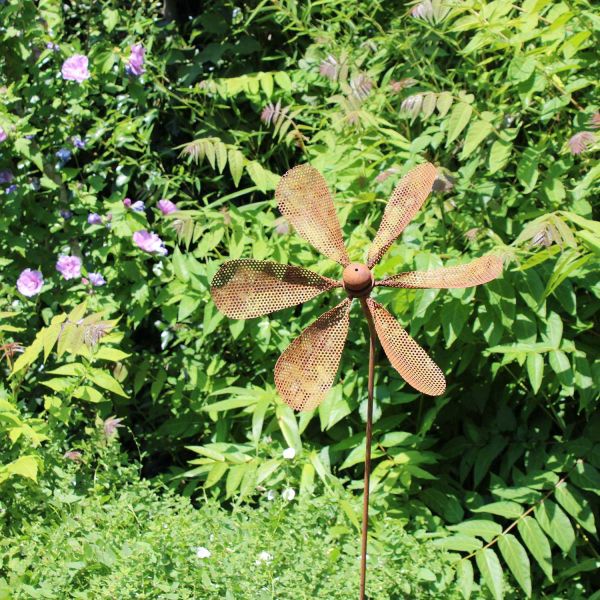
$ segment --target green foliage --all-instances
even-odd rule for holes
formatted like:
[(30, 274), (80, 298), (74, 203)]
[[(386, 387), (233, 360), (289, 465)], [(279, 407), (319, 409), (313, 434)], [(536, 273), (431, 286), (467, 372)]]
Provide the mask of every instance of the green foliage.
[[(598, 189), (596, 67), (597, 10), (587, 1), (421, 2), (414, 11), (377, 2), (251, 2), (239, 6), (226, 0), (195, 8), (192, 3), (8, 1), (0, 5), (0, 83), (2, 87), (0, 171), (10, 170), (15, 178), (0, 184), (0, 389), (0, 483), (10, 519), (22, 526), (26, 507), (49, 504), (66, 461), (65, 452), (83, 451), (83, 464), (103, 470), (114, 462), (90, 449), (94, 443), (108, 455), (117, 452), (106, 430), (122, 424), (123, 453), (143, 462), (144, 472), (186, 497), (212, 499), (194, 518), (220, 518), (227, 543), (242, 544), (225, 526), (243, 518), (257, 524), (253, 537), (284, 532), (268, 526), (274, 509), (247, 510), (288, 489), (295, 490), (307, 533), (318, 518), (306, 506), (335, 503), (344, 522), (343, 565), (322, 590), (352, 589), (364, 451), (366, 328), (355, 311), (336, 386), (316, 411), (294, 415), (273, 391), (272, 369), (280, 352), (336, 299), (319, 297), (300, 307), (246, 322), (226, 320), (210, 301), (209, 283), (223, 259), (245, 257), (294, 263), (338, 279), (340, 270), (299, 238), (278, 215), (272, 193), (280, 174), (306, 160), (322, 171), (331, 188), (352, 260), (363, 259), (394, 184), (412, 165), (428, 159), (441, 169), (432, 196), (376, 268), (375, 277), (460, 263), (493, 250), (506, 257), (503, 277), (485, 286), (464, 290), (383, 290), (376, 293), (441, 367), (449, 381), (446, 395), (431, 400), (412, 391), (381, 356), (377, 366), (372, 488), (374, 546), (402, 528), (415, 538), (414, 563), (399, 556), (372, 568), (382, 599), (400, 570), (421, 568), (418, 557), (433, 547), (449, 552), (461, 597), (593, 597), (599, 545), (598, 331), (600, 230), (593, 204)], [(124, 549), (129, 538), (149, 557), (141, 566), (150, 570), (161, 544), (158, 529), (90, 524), (103, 499), (91, 496), (79, 548), (91, 547), (74, 580), (84, 594), (103, 594), (122, 575), (133, 595), (145, 593)], [(54, 544), (64, 524), (33, 523), (27, 557), (40, 552), (39, 539), (57, 552), (52, 584), (67, 590), (74, 549)], [(144, 487), (134, 486), (122, 496), (134, 508), (147, 502), (157, 522), (163, 510), (187, 536), (181, 501), (168, 496), (163, 507)], [(223, 597), (233, 565), (220, 549), (230, 571), (190, 574), (184, 585)], [(101, 272), (107, 285), (95, 287), (80, 277), (66, 280), (54, 268), (59, 254), (82, 258), (82, 277)], [(304, 552), (307, 582), (330, 569), (314, 535), (305, 550), (290, 544), (292, 556)], [(88, 55), (90, 78), (80, 84), (60, 77), (62, 62), (75, 54)], [(25, 268), (42, 271), (45, 286), (33, 298), (20, 295), (14, 286)], [(146, 228), (161, 236), (169, 255), (146, 253), (133, 243), (133, 234)], [(234, 597), (249, 597), (268, 582), (253, 566), (254, 549), (241, 550), (252, 592), (233, 590)], [(131, 44), (143, 43), (147, 51), (143, 75), (127, 74)], [(299, 565), (281, 561), (282, 596), (297, 588)], [(423, 594), (444, 594), (449, 578), (422, 572)], [(188, 565), (191, 540), (180, 546), (170, 537), (174, 555)], [(127, 516), (126, 501), (111, 495), (114, 506), (115, 524)], [(22, 596), (46, 585), (28, 573)], [(162, 197), (175, 201), (178, 209), (166, 215), (157, 206)], [(230, 518), (211, 504), (215, 499), (238, 511)], [(122, 204), (126, 197), (146, 204), (140, 212)], [(120, 541), (105, 554), (102, 548), (112, 534)], [(165, 597), (176, 594), (164, 570)], [(73, 154), (64, 162), (56, 153), (66, 148)], [(87, 222), (90, 212), (101, 216), (101, 224)]]

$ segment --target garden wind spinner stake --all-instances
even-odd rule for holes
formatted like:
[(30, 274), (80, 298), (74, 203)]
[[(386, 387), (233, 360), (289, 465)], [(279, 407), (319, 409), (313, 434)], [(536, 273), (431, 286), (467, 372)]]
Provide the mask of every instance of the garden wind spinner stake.
[(483, 256), (467, 264), (423, 272), (418, 271), (406, 272), (375, 282), (372, 270), (420, 208), (431, 191), (437, 170), (431, 163), (425, 163), (414, 168), (396, 185), (385, 209), (380, 226), (369, 250), (366, 264), (349, 261), (330, 192), (322, 175), (307, 163), (289, 170), (281, 179), (275, 193), (280, 210), (301, 236), (322, 253), (344, 267), (341, 281), (336, 281), (300, 267), (250, 259), (231, 260), (223, 264), (212, 281), (211, 294), (218, 309), (229, 317), (237, 319), (254, 318), (305, 302), (326, 291), (343, 287), (348, 297), (318, 318), (291, 343), (279, 358), (275, 367), (275, 385), (282, 399), (295, 410), (311, 410), (317, 407), (333, 385), (348, 332), (350, 307), (355, 298), (359, 301), (369, 327), (370, 337), (363, 510), (361, 549), (360, 600), (365, 599), (366, 559), (371, 448), (375, 346), (377, 338), (392, 365), (406, 382), (422, 393), (433, 396), (443, 394), (446, 385), (442, 371), (387, 310), (369, 297), (375, 286), (406, 288), (462, 288), (487, 283), (502, 273), (502, 258), (492, 255)]

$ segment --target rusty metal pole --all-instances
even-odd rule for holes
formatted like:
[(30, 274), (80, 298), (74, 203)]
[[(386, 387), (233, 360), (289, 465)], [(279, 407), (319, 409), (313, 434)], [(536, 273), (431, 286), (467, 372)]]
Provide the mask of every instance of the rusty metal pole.
[(370, 337), (368, 375), (368, 396), (366, 429), (365, 446), (365, 463), (364, 482), (363, 503), (362, 526), (360, 571), (360, 600), (365, 600), (366, 574), (366, 565), (368, 530), (369, 492), (371, 460), (372, 422), (375, 353), (376, 333), (371, 313), (368, 306), (365, 297), (360, 299), (362, 309), (368, 322)]

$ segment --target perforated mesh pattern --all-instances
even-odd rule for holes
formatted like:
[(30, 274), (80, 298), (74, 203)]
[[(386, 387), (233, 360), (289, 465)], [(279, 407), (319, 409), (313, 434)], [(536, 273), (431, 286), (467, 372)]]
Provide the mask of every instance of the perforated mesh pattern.
[(418, 345), (400, 325), (394, 317), (381, 305), (370, 298), (366, 300), (372, 314), (378, 338), (391, 364), (406, 382), (422, 393), (434, 396), (442, 394), (445, 390), (446, 385), (444, 376), (439, 367), (435, 364), (422, 347)]
[(303, 164), (293, 168), (283, 175), (277, 187), (275, 194), (281, 213), (290, 221), (300, 235), (326, 256), (345, 266), (349, 263), (347, 252), (343, 242), (341, 230), (334, 207), (332, 198), (326, 182), (322, 175), (314, 168), (307, 164)]
[(466, 264), (436, 269), (424, 272), (416, 271), (402, 273), (377, 282), (376, 285), (401, 288), (464, 288), (484, 284), (498, 277), (502, 273), (503, 261), (499, 256), (487, 255)]
[(343, 348), (347, 337), (351, 299), (345, 299), (336, 307), (325, 313), (308, 327), (293, 341), (279, 358), (275, 367), (275, 382), (277, 390), (284, 401), (295, 410), (312, 410), (320, 404), (333, 384), (337, 373)]
[(434, 166), (428, 162), (414, 168), (406, 174), (394, 189), (386, 207), (377, 233), (369, 250), (367, 267), (372, 268), (380, 259), (418, 211), (431, 191), (437, 172)]
[(253, 318), (305, 302), (323, 292), (341, 286), (339, 282), (326, 278), (306, 269), (274, 262), (248, 259), (240, 259), (226, 262), (220, 268), (213, 279), (211, 286), (211, 295), (218, 309), (227, 316), (237, 319)]

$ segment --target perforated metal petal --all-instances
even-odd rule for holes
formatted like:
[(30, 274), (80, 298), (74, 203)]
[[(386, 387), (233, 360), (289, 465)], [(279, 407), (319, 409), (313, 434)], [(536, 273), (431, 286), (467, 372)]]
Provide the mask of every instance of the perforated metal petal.
[(418, 211), (431, 191), (437, 172), (434, 166), (430, 163), (424, 163), (410, 170), (395, 187), (386, 206), (378, 231), (369, 250), (368, 259), (368, 265), (371, 269), (380, 259)]
[(327, 183), (319, 171), (307, 164), (303, 164), (293, 168), (283, 175), (277, 187), (275, 194), (281, 212), (292, 224), (300, 235), (326, 256), (345, 266), (349, 263), (347, 252), (343, 242), (341, 230)]
[(304, 268), (267, 261), (248, 259), (240, 259), (226, 262), (220, 268), (213, 279), (211, 286), (211, 295), (218, 309), (229, 317), (237, 319), (253, 318), (305, 302), (323, 292), (341, 286), (339, 282), (319, 275)]
[(275, 367), (275, 385), (282, 399), (295, 410), (311, 410), (318, 406), (332, 386), (336, 376), (343, 348), (347, 337), (351, 299), (345, 299), (336, 307), (325, 313), (302, 332), (288, 347), (279, 358)]
[(500, 276), (502, 272), (503, 262), (501, 257), (493, 255), (488, 255), (479, 258), (469, 263), (422, 272), (416, 271), (402, 273), (377, 282), (376, 285), (401, 288), (464, 288), (484, 284)]
[(428, 355), (424, 349), (414, 341), (393, 316), (381, 305), (370, 298), (366, 300), (372, 314), (378, 338), (386, 354), (392, 365), (406, 382), (422, 393), (434, 396), (442, 394), (445, 390), (446, 385), (443, 373)]

